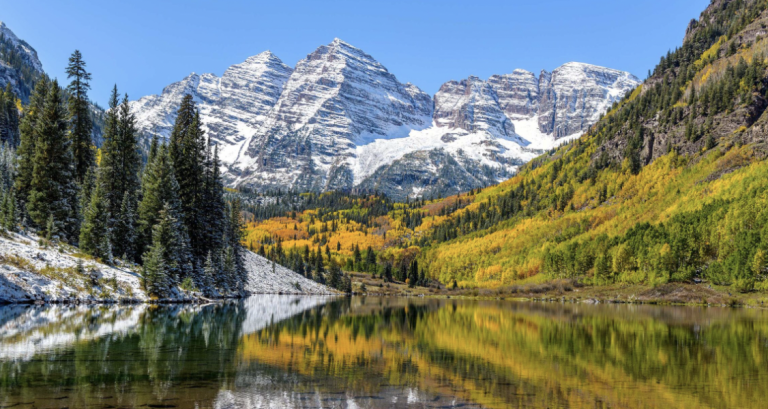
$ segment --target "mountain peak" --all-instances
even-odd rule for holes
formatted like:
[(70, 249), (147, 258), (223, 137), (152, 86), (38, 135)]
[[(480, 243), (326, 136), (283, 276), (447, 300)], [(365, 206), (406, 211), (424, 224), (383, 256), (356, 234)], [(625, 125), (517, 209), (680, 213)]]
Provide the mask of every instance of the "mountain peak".
[(260, 53), (256, 55), (250, 57), (245, 60), (245, 62), (250, 63), (272, 63), (283, 64), (282, 60), (277, 56), (269, 50)]
[(328, 45), (335, 46), (343, 46), (351, 48), (357, 48), (337, 37), (333, 39), (333, 41)]

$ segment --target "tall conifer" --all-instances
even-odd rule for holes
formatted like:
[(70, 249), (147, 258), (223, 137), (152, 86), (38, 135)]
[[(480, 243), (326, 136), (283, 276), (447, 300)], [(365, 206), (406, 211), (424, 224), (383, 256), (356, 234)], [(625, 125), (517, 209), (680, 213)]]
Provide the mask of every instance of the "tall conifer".
[(78, 183), (82, 183), (89, 168), (95, 165), (92, 144), (93, 123), (87, 93), (90, 88), (91, 74), (86, 71), (86, 64), (79, 50), (75, 50), (69, 59), (69, 64), (66, 70), (68, 77), (72, 80), (66, 90), (70, 93), (68, 104), (70, 123), (70, 133), (75, 172)]
[(53, 227), (65, 238), (73, 241), (77, 236), (77, 186), (75, 182), (71, 143), (67, 135), (67, 116), (61, 100), (62, 91), (55, 79), (46, 97), (44, 106), (39, 118), (35, 125), (36, 140), (32, 178), (27, 204), (27, 209), (32, 220), (38, 226), (46, 226), (48, 220), (52, 219)]
[(24, 210), (31, 189), (33, 169), (35, 164), (34, 159), (36, 147), (36, 142), (38, 138), (37, 131), (37, 123), (42, 115), (43, 110), (50, 86), (48, 78), (44, 76), (37, 83), (30, 97), (29, 105), (27, 106), (25, 114), (20, 124), (20, 133), (21, 137), (17, 154), (19, 158), (18, 165), (17, 175), (15, 183), (17, 195), (20, 204)]

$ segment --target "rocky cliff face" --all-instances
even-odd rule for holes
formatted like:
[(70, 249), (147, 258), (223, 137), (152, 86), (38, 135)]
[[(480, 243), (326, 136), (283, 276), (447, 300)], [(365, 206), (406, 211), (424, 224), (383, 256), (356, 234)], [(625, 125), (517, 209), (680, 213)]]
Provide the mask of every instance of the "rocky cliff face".
[(291, 186), (304, 190), (323, 190), (353, 187), (356, 174), (352, 170), (356, 160), (355, 149), (374, 140), (406, 136), (411, 130), (427, 128), (431, 123), (432, 102), (429, 96), (411, 84), (402, 84), (384, 67), (370, 56), (336, 38), (331, 44), (320, 47), (298, 63), (277, 103), (256, 136), (249, 144), (246, 157), (236, 164), (242, 172), (238, 174), (238, 182), (274, 187)]
[(27, 101), (35, 82), (43, 73), (42, 65), (38, 58), (37, 51), (24, 41), (18, 38), (3, 22), (0, 22), (0, 88), (5, 89), (6, 85), (10, 83), (14, 93), (20, 97), (23, 101)]
[(228, 69), (220, 79), (212, 74), (192, 75), (165, 88), (160, 95), (146, 97), (132, 103), (142, 130), (169, 136), (181, 97), (188, 92), (196, 98), (208, 133), (219, 144), (228, 183), (264, 189), (275, 188), (319, 191), (359, 187), (378, 190), (396, 197), (448, 194), (501, 181), (513, 175), (518, 166), (566, 139), (576, 138), (598, 119), (599, 115), (638, 83), (638, 79), (627, 73), (581, 63), (571, 63), (537, 76), (523, 69), (484, 80), (475, 77), (445, 83), (433, 99), (413, 84), (403, 84), (373, 57), (339, 39), (320, 47), (291, 69), (268, 51)]
[(610, 106), (621, 98), (640, 83), (638, 78), (628, 73), (606, 68), (580, 63), (568, 63), (554, 70), (551, 75), (543, 73), (539, 81), (541, 98), (540, 103), (538, 124), (541, 132), (552, 135), (557, 139), (584, 132), (599, 119), (600, 115), (606, 112)]
[(212, 74), (192, 74), (180, 81), (166, 87), (160, 95), (147, 96), (131, 103), (131, 110), (137, 114), (137, 124), (146, 135), (156, 134), (161, 137), (168, 137), (171, 132), (182, 97), (186, 94), (191, 94), (197, 102), (208, 136), (221, 147), (222, 160), (228, 163), (236, 162), (241, 150), (254, 135), (280, 96), (284, 85), (293, 70), (271, 52), (267, 51), (249, 58), (245, 62), (231, 66), (220, 78)]
[[(518, 137), (537, 146), (547, 141), (542, 139), (543, 135), (555, 140), (581, 134), (599, 118), (610, 106), (638, 84), (640, 80), (628, 73), (582, 63), (568, 63), (549, 73), (543, 70), (537, 79), (534, 74), (523, 70), (515, 70), (512, 74), (494, 75), (487, 82), (475, 77), (460, 81), (451, 81), (443, 85), (435, 97), (435, 126), (472, 132), (489, 132), (497, 136)], [(516, 134), (515, 124), (536, 119), (536, 133), (526, 128)]]

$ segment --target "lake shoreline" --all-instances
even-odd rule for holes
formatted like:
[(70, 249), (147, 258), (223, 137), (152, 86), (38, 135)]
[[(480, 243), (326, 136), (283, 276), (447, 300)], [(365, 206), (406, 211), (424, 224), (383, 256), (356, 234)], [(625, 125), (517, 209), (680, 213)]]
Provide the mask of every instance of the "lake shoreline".
[(628, 284), (618, 283), (603, 285), (588, 285), (572, 279), (564, 279), (494, 288), (461, 288), (451, 289), (441, 284), (428, 287), (410, 287), (404, 283), (394, 282), (385, 282), (360, 273), (352, 273), (356, 281), (354, 287), (356, 293), (363, 293), (369, 296), (396, 296), (495, 300), (504, 299), (508, 300), (597, 304), (671, 305), (747, 307), (768, 308), (768, 294), (762, 292), (734, 293), (730, 288), (711, 285), (707, 283), (668, 283), (656, 286), (641, 284)]

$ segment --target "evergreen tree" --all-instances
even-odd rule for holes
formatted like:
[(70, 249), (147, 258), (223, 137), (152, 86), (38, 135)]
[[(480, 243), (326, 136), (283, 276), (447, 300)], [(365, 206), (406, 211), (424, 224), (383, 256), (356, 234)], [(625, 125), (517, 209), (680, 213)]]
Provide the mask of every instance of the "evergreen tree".
[(16, 147), (19, 143), (19, 114), (16, 102), (17, 99), (10, 86), (10, 82), (6, 84), (6, 88), (4, 92), (0, 92), (0, 142), (12, 147)]
[(211, 252), (209, 251), (205, 261), (203, 272), (208, 281), (210, 282), (216, 279), (217, 274), (217, 270), (215, 266)]
[(33, 92), (30, 97), (29, 104), (26, 108), (26, 112), (20, 123), (20, 132), (21, 138), (17, 154), (19, 158), (18, 163), (17, 177), (15, 182), (17, 195), (22, 210), (25, 210), (25, 208), (32, 184), (32, 178), (35, 161), (34, 160), (38, 136), (37, 131), (37, 124), (42, 115), (45, 104), (50, 87), (49, 80), (45, 76), (38, 81)]
[(329, 263), (328, 279), (327, 282), (330, 287), (338, 289), (342, 289), (342, 280), (341, 271), (339, 265), (334, 261), (336, 260), (331, 260)]
[(17, 227), (18, 223), (16, 207), (16, 200), (13, 187), (4, 195), (4, 201), (2, 211), (3, 226), (5, 230), (13, 232), (17, 231)]
[(387, 263), (385, 267), (384, 278), (385, 281), (390, 282), (391, 282), (393, 278), (392, 273), (392, 265)]
[(152, 296), (159, 297), (163, 297), (168, 293), (169, 287), (168, 275), (164, 259), (165, 249), (158, 237), (147, 250), (143, 257), (143, 275), (145, 291)]
[[(136, 248), (139, 253), (143, 253), (146, 248), (151, 244), (153, 227), (159, 220), (159, 212), (167, 205), (173, 217), (180, 221), (180, 205), (178, 197), (178, 185), (173, 167), (168, 154), (168, 150), (165, 145), (161, 145), (153, 161), (148, 163), (144, 172), (141, 186), (142, 198), (138, 205), (137, 216), (137, 237)], [(180, 234), (183, 238), (187, 233), (184, 227), (180, 222)], [(184, 258), (187, 263), (191, 263), (185, 253)]]
[(371, 271), (373, 268), (375, 272), (376, 259), (376, 255), (374, 251), (371, 246), (368, 246), (367, 250), (366, 251), (366, 261), (365, 261), (367, 271)]
[(89, 206), (90, 205), (91, 197), (96, 185), (95, 167), (90, 167), (79, 186), (78, 199), (78, 208), (80, 209), (79, 216), (79, 222), (81, 226), (85, 218), (85, 213)]
[(135, 246), (136, 242), (136, 212), (135, 207), (136, 203), (131, 192), (126, 191), (119, 211), (119, 218), (114, 222), (113, 247), (115, 252), (122, 255), (128, 260), (137, 260), (137, 254)]
[(231, 232), (227, 215), (227, 211), (223, 196), (223, 185), (221, 181), (217, 150), (211, 156), (210, 147), (205, 153), (203, 186), (200, 191), (201, 197), (194, 211), (198, 213), (197, 222), (199, 226), (192, 228), (197, 228), (198, 236), (197, 245), (214, 251), (214, 254), (221, 254), (228, 240), (231, 245), (239, 244), (240, 237), (239, 233)]
[[(152, 230), (152, 244), (159, 243), (163, 246), (163, 259), (167, 276), (166, 280), (168, 286), (173, 286), (178, 284), (192, 272), (189, 270), (188, 263), (185, 257), (186, 247), (185, 238), (180, 234), (181, 230), (181, 224), (177, 218), (176, 213), (170, 204), (166, 203), (160, 212), (158, 221), (154, 226)], [(196, 287), (208, 293), (210, 289), (210, 281), (201, 277), (192, 277)]]
[(74, 178), (74, 170), (70, 138), (66, 136), (67, 126), (66, 115), (61, 98), (61, 89), (54, 79), (46, 97), (45, 104), (35, 127), (36, 135), (34, 161), (31, 184), (27, 204), (27, 210), (33, 222), (40, 227), (46, 225), (46, 221), (52, 218), (55, 230), (67, 239), (75, 239), (78, 226), (77, 219), (77, 198), (78, 190)]
[(92, 146), (93, 121), (91, 115), (87, 92), (90, 88), (91, 74), (86, 71), (86, 65), (79, 50), (75, 50), (69, 59), (69, 64), (66, 71), (68, 76), (72, 81), (67, 88), (69, 95), (68, 108), (69, 112), (71, 145), (74, 164), (74, 174), (78, 183), (82, 183), (88, 170), (95, 164)]
[(354, 259), (355, 268), (359, 269), (361, 265), (362, 259), (361, 252), (360, 254), (359, 245), (355, 244), (353, 252), (353, 261)]
[(84, 213), (85, 217), (80, 232), (79, 243), (81, 251), (111, 263), (112, 255), (110, 240), (109, 215), (103, 184), (97, 182), (93, 190), (89, 204)]
[(244, 250), (242, 244), (244, 225), (241, 214), (242, 211), (240, 199), (233, 199), (227, 207), (228, 211), (227, 218), (228, 220), (225, 241), (227, 247), (231, 249), (232, 256), (234, 280), (232, 288), (238, 291), (243, 291), (248, 278), (243, 259), (244, 255)]
[(204, 238), (211, 237), (205, 233), (202, 201), (203, 197), (203, 191), (206, 186), (205, 179), (205, 155), (206, 151), (204, 133), (202, 129), (198, 112), (191, 95), (186, 95), (182, 100), (170, 138), (169, 153), (170, 159), (177, 177), (182, 220), (186, 227), (190, 238), (190, 246), (193, 256), (199, 260), (204, 259), (209, 247)]
[(411, 264), (409, 274), (408, 281), (409, 279), (409, 287), (413, 287), (418, 283), (419, 279), (418, 264), (416, 260), (414, 260)]
[[(105, 175), (105, 180), (110, 213), (113, 217), (110, 224), (122, 232), (134, 234), (136, 229), (135, 223), (136, 219), (135, 211), (138, 205), (138, 193), (141, 187), (139, 176), (141, 165), (141, 158), (138, 146), (138, 131), (135, 124), (135, 117), (130, 111), (127, 94), (121, 103), (118, 103), (117, 87), (114, 87), (110, 99), (110, 109), (107, 114), (105, 124), (104, 141), (101, 152), (100, 168)], [(126, 242), (122, 235), (116, 233), (114, 246), (118, 254), (125, 254), (130, 258), (135, 260), (138, 255), (133, 242)]]

